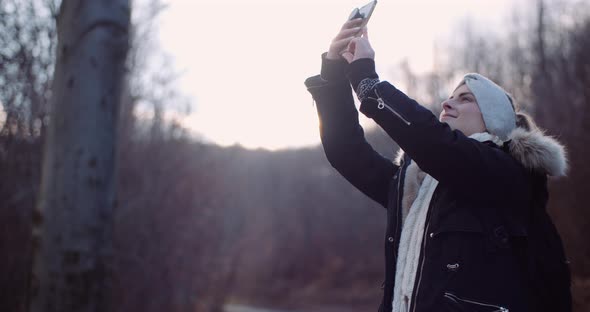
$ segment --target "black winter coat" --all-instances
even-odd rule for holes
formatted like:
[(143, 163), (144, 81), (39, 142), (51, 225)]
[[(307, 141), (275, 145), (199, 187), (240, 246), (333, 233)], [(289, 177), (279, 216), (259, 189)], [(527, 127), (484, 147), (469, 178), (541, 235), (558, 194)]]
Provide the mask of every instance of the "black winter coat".
[[(349, 64), (327, 60), (323, 58), (322, 75), (307, 78), (305, 84), (315, 100), (320, 121), (321, 140), (329, 163), (354, 186), (387, 209), (387, 226), (385, 238), (385, 279), (382, 287), (384, 292), (379, 311), (391, 312), (401, 225), (401, 202), (403, 197), (406, 169), (412, 161), (439, 182), (429, 206), (410, 308), (412, 312), (435, 311), (571, 311), (570, 279), (562, 245), (556, 230), (545, 210), (547, 199), (546, 174), (564, 173), (565, 165), (563, 150), (557, 142), (539, 132), (515, 131), (510, 142), (499, 147), (491, 142), (480, 142), (470, 138), (442, 123), (429, 111), (387, 82), (380, 82), (370, 91), (372, 95), (361, 103), (360, 112), (373, 119), (406, 152), (398, 163), (382, 157), (365, 140), (353, 99), (351, 84), (355, 86), (364, 78), (376, 76), (373, 60), (363, 59)], [(550, 266), (535, 264), (537, 257), (551, 258)], [(546, 237), (549, 232), (549, 242), (531, 243), (532, 237)], [(538, 286), (539, 282), (551, 285)]]

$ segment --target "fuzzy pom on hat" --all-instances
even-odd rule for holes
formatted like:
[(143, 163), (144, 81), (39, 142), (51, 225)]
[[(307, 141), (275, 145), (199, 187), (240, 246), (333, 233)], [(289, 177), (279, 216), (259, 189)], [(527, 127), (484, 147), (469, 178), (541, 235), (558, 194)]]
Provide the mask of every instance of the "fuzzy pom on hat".
[(508, 136), (516, 127), (516, 114), (510, 100), (508, 93), (499, 86), (489, 79), (477, 73), (471, 73), (464, 76), (461, 85), (463, 81), (474, 95), (483, 117), (486, 128), (488, 132), (499, 137), (503, 141), (508, 140)]

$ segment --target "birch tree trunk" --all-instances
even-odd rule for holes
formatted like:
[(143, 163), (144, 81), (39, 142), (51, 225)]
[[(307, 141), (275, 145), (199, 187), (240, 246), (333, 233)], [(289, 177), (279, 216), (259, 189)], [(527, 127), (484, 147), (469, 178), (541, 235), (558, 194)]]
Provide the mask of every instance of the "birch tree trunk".
[(29, 311), (34, 312), (108, 311), (112, 274), (111, 262), (112, 254), (112, 231), (113, 211), (115, 207), (114, 192), (115, 145), (118, 113), (128, 43), (130, 16), (130, 0), (63, 0), (57, 20), (58, 42), (51, 105), (52, 110), (44, 154), (39, 200), (34, 219), (33, 237), (33, 264), (31, 278)]

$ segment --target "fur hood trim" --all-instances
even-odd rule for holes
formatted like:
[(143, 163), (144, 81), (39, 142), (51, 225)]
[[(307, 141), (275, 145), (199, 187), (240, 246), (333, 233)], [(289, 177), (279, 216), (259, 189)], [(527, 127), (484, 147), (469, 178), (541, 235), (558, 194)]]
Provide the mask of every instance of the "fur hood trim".
[(529, 131), (521, 128), (517, 128), (510, 133), (508, 147), (510, 154), (514, 157), (527, 168), (533, 170), (539, 170), (551, 176), (565, 176), (568, 168), (566, 152), (564, 146), (552, 137), (546, 135), (541, 131), (537, 129)]

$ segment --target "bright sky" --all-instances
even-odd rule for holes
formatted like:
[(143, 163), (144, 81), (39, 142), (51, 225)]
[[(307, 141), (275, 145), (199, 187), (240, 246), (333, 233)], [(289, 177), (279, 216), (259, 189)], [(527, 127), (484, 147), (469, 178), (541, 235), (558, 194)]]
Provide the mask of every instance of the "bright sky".
[[(321, 53), (325, 51), (352, 9), (363, 5), (369, 0), (168, 0), (168, 7), (160, 17), (159, 38), (162, 50), (173, 58), (175, 68), (183, 74), (179, 81), (179, 90), (191, 98), (193, 105), (192, 113), (185, 118), (185, 126), (209, 140), (222, 145), (240, 144), (245, 147), (274, 149), (305, 146), (319, 143), (318, 121), (311, 97), (302, 84), (306, 78), (319, 72)], [(511, 8), (509, 0), (380, 0), (369, 24), (369, 35), (376, 54), (377, 69), (382, 79), (394, 81), (392, 74), (396, 65), (404, 58), (408, 59), (413, 70), (420, 72), (428, 71), (432, 66), (434, 45), (450, 35), (450, 31), (467, 16), (493, 28), (502, 21)]]

